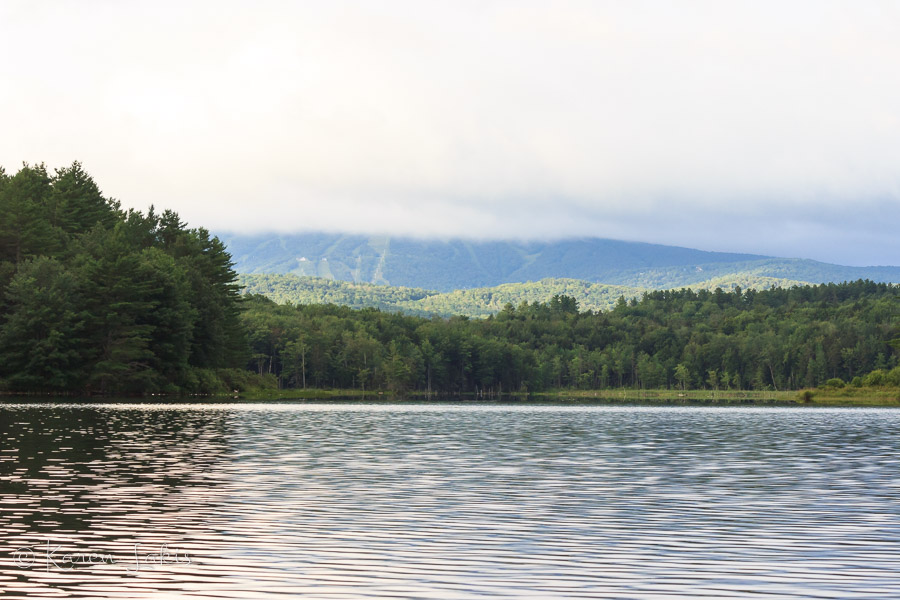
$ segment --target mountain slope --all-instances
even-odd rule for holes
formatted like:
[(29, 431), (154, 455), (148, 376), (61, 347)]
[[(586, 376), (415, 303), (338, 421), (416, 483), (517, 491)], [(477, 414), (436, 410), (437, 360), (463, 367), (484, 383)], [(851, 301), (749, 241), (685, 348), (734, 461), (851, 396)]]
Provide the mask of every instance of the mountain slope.
[(717, 277), (770, 278), (820, 283), (864, 279), (882, 282), (900, 282), (900, 267), (848, 267), (801, 259), (784, 259), (755, 255), (711, 252), (668, 246), (593, 238), (547, 242), (477, 241), (455, 240), (444, 241), (318, 233), (285, 235), (270, 234), (253, 236), (221, 234), (235, 262), (235, 270), (242, 273), (291, 273), (303, 276), (319, 276), (343, 281), (376, 283), (448, 292), (456, 290), (551, 278), (565, 278), (632, 287), (662, 289), (695, 285)]
[(414, 314), (426, 315), (483, 317), (498, 312), (508, 303), (518, 305), (524, 301), (531, 303), (548, 301), (555, 295), (567, 295), (577, 299), (581, 309), (608, 310), (614, 306), (619, 297), (631, 298), (639, 296), (643, 290), (622, 286), (613, 286), (569, 279), (547, 279), (537, 282), (505, 284), (495, 287), (466, 289), (443, 293), (415, 288), (337, 281), (316, 277), (302, 277), (291, 274), (244, 274), (239, 276), (238, 283), (243, 286), (245, 294), (263, 294), (278, 303), (309, 304), (332, 303), (356, 308), (371, 307)]
[[(645, 290), (632, 287), (600, 284), (570, 279), (546, 279), (536, 282), (503, 284), (494, 287), (466, 289), (443, 293), (415, 288), (338, 281), (315, 277), (302, 277), (292, 274), (243, 274), (237, 282), (245, 288), (244, 293), (264, 295), (278, 303), (307, 304), (337, 304), (357, 308), (371, 307), (420, 315), (484, 317), (499, 312), (507, 303), (517, 306), (523, 302), (547, 302), (557, 295), (574, 296), (582, 310), (610, 310), (622, 296), (628, 299), (639, 297)], [(690, 286), (696, 289), (714, 290), (717, 286), (729, 291), (736, 285), (746, 288), (767, 289), (773, 287), (789, 287), (803, 282), (768, 278), (744, 279), (718, 278)]]
[(244, 294), (261, 294), (280, 304), (334, 304), (358, 308), (372, 307), (391, 311), (402, 310), (416, 314), (429, 314), (428, 310), (418, 310), (415, 304), (425, 298), (439, 294), (438, 292), (413, 288), (331, 280), (319, 277), (299, 276), (292, 274), (240, 274), (236, 283), (244, 287)]

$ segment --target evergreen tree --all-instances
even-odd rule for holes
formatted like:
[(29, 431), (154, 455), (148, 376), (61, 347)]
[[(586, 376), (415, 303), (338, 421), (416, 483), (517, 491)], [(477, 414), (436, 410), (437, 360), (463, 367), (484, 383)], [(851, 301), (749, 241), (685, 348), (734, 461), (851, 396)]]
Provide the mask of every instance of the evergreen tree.
[(121, 211), (117, 202), (104, 198), (95, 182), (77, 162), (50, 177), (44, 165), (25, 166), (12, 177), (0, 169), (0, 310), (0, 380), (17, 389), (98, 392), (206, 391), (226, 388), (224, 377), (235, 379), (222, 369), (242, 366), (246, 360), (246, 339), (240, 317), (240, 299), (230, 258), (221, 242), (203, 229), (188, 229), (174, 212)]

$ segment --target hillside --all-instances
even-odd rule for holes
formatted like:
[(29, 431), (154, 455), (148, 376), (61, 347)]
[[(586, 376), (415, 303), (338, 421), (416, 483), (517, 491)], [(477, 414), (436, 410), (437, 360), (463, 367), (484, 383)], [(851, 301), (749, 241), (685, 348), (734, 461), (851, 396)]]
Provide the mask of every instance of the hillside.
[(243, 273), (287, 273), (359, 283), (373, 283), (446, 292), (464, 289), (496, 286), (501, 284), (560, 278), (646, 289), (667, 289), (698, 285), (715, 278), (759, 280), (774, 279), (816, 283), (868, 279), (878, 282), (900, 282), (900, 267), (849, 267), (802, 259), (785, 259), (755, 255), (711, 252), (668, 246), (593, 238), (545, 242), (433, 240), (319, 233), (243, 235), (219, 234), (233, 256), (236, 271)]
[(702, 285), (707, 281), (720, 279), (746, 287), (765, 288), (753, 282), (772, 280), (780, 280), (779, 286), (785, 287), (785, 281), (793, 282), (788, 285), (805, 282), (818, 283), (834, 283), (864, 279), (882, 283), (892, 283), (900, 280), (900, 267), (853, 267), (829, 264), (805, 259), (768, 258), (760, 260), (703, 264), (691, 267), (679, 266), (645, 269), (641, 271), (624, 271), (608, 279), (609, 283), (656, 289), (667, 289)]
[(279, 304), (334, 304), (357, 308), (372, 307), (390, 311), (402, 310), (414, 314), (428, 314), (427, 310), (418, 310), (415, 305), (419, 301), (439, 293), (434, 291), (412, 288), (364, 283), (356, 283), (326, 279), (321, 277), (298, 276), (294, 274), (240, 274), (237, 283), (244, 287), (244, 294), (258, 294), (263, 295)]
[[(493, 287), (457, 290), (443, 293), (423, 289), (338, 281), (315, 277), (302, 277), (291, 274), (244, 274), (239, 276), (238, 283), (245, 287), (245, 294), (261, 294), (280, 304), (334, 304), (358, 308), (370, 307), (419, 315), (426, 315), (483, 317), (499, 312), (507, 303), (517, 306), (522, 303), (549, 302), (556, 294), (574, 297), (582, 310), (603, 311), (613, 308), (620, 297), (628, 299), (639, 297), (645, 291), (637, 288), (592, 283), (573, 279), (549, 278), (534, 282), (503, 284)], [(762, 289), (793, 286), (803, 282), (769, 278), (725, 278), (710, 280), (693, 285), (693, 289), (711, 291), (718, 287), (729, 291), (735, 287)]]

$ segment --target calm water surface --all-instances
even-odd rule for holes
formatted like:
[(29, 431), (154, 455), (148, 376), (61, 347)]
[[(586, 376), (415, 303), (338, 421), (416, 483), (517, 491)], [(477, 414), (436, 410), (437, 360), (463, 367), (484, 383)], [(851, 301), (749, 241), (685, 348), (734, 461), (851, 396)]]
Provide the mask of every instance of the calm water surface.
[(0, 589), (6, 597), (155, 597), (464, 598), (485, 596), (619, 598), (879, 598), (900, 597), (900, 411), (884, 409), (821, 409), (502, 405), (230, 404), (225, 405), (61, 404), (31, 405), (0, 403)]

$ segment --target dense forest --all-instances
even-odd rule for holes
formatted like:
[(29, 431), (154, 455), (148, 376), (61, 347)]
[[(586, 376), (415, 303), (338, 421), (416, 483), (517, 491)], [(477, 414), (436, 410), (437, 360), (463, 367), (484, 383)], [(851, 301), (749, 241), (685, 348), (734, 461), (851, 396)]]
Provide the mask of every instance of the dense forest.
[(641, 299), (620, 300), (610, 312), (580, 311), (576, 299), (559, 295), (547, 302), (508, 304), (498, 314), (485, 319), (421, 317), (367, 309), (358, 310), (334, 305), (279, 305), (262, 296), (249, 297), (243, 316), (253, 353), (253, 366), (259, 374), (272, 374), (283, 386), (436, 391), (454, 393), (526, 392), (556, 388), (602, 389), (623, 387), (654, 388), (768, 389), (781, 390), (823, 385), (830, 379), (877, 385), (900, 385), (898, 354), (900, 347), (900, 286), (860, 281), (856, 282), (755, 291), (690, 290), (646, 292)]
[(25, 165), (13, 176), (0, 169), (0, 383), (11, 390), (71, 391), (94, 393), (199, 392), (233, 385), (227, 378), (245, 378), (246, 343), (239, 313), (239, 291), (229, 257), (222, 243), (203, 229), (187, 229), (175, 213), (124, 211), (117, 202), (104, 197), (94, 181), (77, 163), (49, 174), (44, 165)]
[[(389, 311), (324, 304), (278, 304), (260, 295), (241, 296), (230, 256), (222, 242), (203, 228), (188, 228), (173, 212), (123, 210), (118, 202), (105, 197), (78, 162), (50, 174), (44, 165), (26, 165), (12, 176), (0, 169), (0, 390), (90, 393), (211, 393), (258, 387), (323, 387), (454, 393), (524, 392), (560, 388), (798, 389), (840, 380), (856, 385), (900, 385), (900, 286), (869, 281), (761, 290), (706, 290), (652, 291), (608, 305), (612, 289), (570, 280), (548, 280), (532, 284), (438, 295), (424, 290), (355, 286), (352, 291), (379, 302), (395, 303)], [(425, 316), (396, 313), (396, 301), (431, 303), (429, 313), (441, 306), (484, 304), (497, 313), (483, 318)], [(604, 310), (580, 310), (576, 296), (595, 293), (607, 304)], [(338, 302), (347, 290), (331, 281), (327, 300)], [(497, 306), (501, 300), (516, 297), (523, 301)]]
[[(640, 297), (647, 289), (594, 283), (576, 279), (549, 278), (534, 282), (500, 284), (492, 287), (464, 289), (447, 292), (365, 283), (355, 283), (326, 278), (288, 274), (240, 274), (237, 279), (245, 294), (261, 294), (280, 304), (337, 304), (358, 308), (370, 307), (425, 316), (437, 315), (447, 317), (461, 315), (472, 317), (484, 317), (499, 312), (507, 304), (519, 305), (523, 302), (544, 302), (555, 296), (568, 296), (576, 299), (583, 310), (611, 310), (622, 296), (628, 299)], [(737, 287), (761, 290), (776, 287), (790, 287), (804, 283), (791, 280), (748, 276), (727, 276), (691, 285), (689, 289), (713, 291), (717, 288), (731, 290)]]

